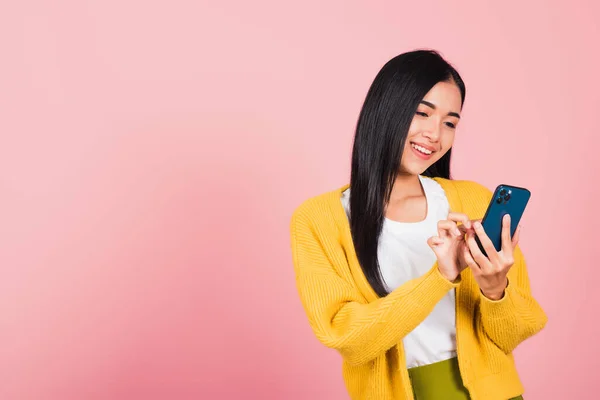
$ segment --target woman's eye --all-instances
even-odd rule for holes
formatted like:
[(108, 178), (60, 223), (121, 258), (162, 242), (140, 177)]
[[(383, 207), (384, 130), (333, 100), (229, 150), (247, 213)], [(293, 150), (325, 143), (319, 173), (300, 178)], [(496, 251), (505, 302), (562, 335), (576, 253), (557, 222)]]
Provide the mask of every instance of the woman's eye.
[(416, 114), (420, 116), (427, 117), (429, 116), (427, 114), (423, 112), (417, 111)]
[(451, 128), (454, 129), (456, 128), (456, 125), (454, 123), (450, 122), (446, 122), (446, 125)]

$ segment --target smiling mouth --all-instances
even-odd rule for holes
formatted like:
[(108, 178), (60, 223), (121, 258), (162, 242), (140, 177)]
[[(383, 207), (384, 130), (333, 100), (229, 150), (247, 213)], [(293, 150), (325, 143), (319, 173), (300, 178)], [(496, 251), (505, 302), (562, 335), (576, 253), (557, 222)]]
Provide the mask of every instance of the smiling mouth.
[(432, 151), (414, 143), (411, 143), (411, 147), (420, 153), (427, 156), (428, 156), (434, 153)]

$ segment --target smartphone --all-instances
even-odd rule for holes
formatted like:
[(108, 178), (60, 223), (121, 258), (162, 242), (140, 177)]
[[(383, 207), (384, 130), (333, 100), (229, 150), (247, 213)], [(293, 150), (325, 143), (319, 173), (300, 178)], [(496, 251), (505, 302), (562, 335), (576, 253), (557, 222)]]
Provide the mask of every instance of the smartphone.
[[(505, 214), (509, 214), (511, 218), (511, 228), (510, 226), (511, 239), (515, 232), (531, 196), (531, 192), (528, 189), (515, 186), (502, 184), (497, 187), (489, 204), (486, 212), (482, 220), (482, 225), (486, 233), (491, 240), (497, 251), (500, 251), (502, 247), (502, 220)], [(475, 238), (478, 245), (483, 254), (488, 256), (476, 235)]]

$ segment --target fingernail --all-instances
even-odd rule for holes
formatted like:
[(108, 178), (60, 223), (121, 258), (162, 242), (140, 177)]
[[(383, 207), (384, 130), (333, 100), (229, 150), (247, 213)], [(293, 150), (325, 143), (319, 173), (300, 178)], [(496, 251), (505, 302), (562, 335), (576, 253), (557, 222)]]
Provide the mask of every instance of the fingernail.
[(461, 234), (460, 230), (459, 229), (455, 229), (454, 231), (455, 235), (460, 236)]
[(474, 225), (475, 228), (481, 228), (481, 226), (482, 226), (480, 222), (475, 222)]

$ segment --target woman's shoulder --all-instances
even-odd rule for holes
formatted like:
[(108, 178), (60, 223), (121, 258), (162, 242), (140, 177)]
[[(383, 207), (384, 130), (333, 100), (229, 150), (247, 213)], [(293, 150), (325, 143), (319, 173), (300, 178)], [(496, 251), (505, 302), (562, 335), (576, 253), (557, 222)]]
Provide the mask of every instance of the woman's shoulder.
[(493, 195), (492, 191), (483, 184), (470, 180), (459, 180), (440, 178), (433, 178), (444, 190), (451, 204), (460, 204), (464, 211), (469, 211), (469, 213), (478, 214), (484, 213)]
[(301, 202), (295, 208), (292, 213), (292, 224), (300, 222), (315, 224), (322, 224), (328, 221), (333, 221), (340, 211), (344, 213), (342, 201), (342, 194), (350, 186), (345, 184), (343, 187), (338, 188), (309, 197)]
[(460, 195), (491, 197), (492, 193), (490, 189), (484, 185), (478, 182), (470, 180), (460, 180), (441, 178), (437, 177), (432, 179), (436, 182), (445, 190), (450, 189), (456, 191)]

